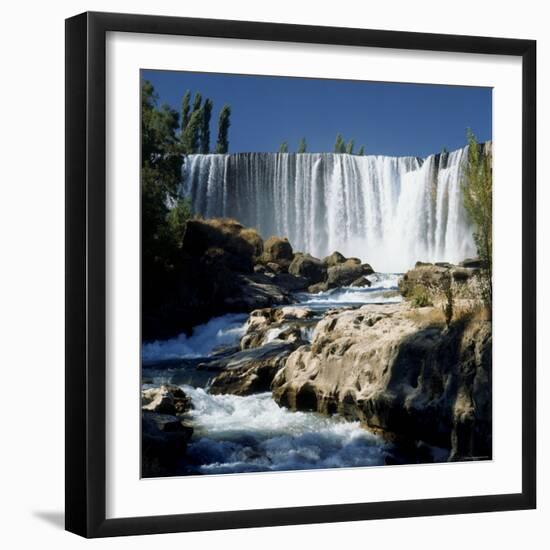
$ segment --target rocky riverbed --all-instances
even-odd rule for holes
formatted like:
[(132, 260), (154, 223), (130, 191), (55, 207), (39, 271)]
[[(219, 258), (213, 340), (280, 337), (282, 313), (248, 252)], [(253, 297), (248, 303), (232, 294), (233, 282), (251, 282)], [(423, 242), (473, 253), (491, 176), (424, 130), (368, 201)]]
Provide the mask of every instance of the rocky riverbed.
[[(491, 320), (477, 309), (472, 298), (479, 289), (479, 262), (469, 260), (460, 265), (419, 263), (405, 274), (377, 274), (368, 263), (336, 253), (322, 259), (294, 252), (286, 239), (273, 238), (263, 241), (238, 224), (199, 221), (190, 225), (194, 248), (189, 245), (186, 252), (197, 260), (204, 275), (205, 257), (212, 260), (210, 267), (233, 281), (216, 288), (216, 296), (222, 300), (208, 317), (168, 339), (148, 341), (142, 346), (143, 476), (199, 474), (486, 459), (492, 456), (491, 421), (492, 339)], [(450, 284), (454, 298), (453, 318), (447, 319), (444, 305)]]

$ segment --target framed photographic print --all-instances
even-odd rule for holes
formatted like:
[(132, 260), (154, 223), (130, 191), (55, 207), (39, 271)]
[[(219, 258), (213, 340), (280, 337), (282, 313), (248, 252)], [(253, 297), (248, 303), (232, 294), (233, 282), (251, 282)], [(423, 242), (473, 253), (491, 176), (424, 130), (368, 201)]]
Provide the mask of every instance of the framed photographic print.
[(66, 528), (81, 536), (94, 537), (526, 509), (535, 508), (535, 172), (535, 41), (524, 40), (85, 12), (66, 21)]

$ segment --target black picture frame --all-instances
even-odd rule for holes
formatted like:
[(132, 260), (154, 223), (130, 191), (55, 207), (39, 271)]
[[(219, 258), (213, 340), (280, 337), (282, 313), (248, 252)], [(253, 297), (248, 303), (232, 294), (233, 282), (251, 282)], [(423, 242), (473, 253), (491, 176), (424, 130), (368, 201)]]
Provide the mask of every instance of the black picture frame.
[[(84, 13), (66, 20), (66, 427), (66, 529), (83, 537), (97, 537), (316, 523), (529, 509), (536, 507), (536, 168), (536, 41), (525, 40), (251, 22), (103, 13)], [(318, 506), (106, 519), (106, 424), (106, 155), (105, 148), (106, 34), (110, 31), (357, 46), (518, 56), (522, 61), (522, 237), (522, 492), (509, 494)]]

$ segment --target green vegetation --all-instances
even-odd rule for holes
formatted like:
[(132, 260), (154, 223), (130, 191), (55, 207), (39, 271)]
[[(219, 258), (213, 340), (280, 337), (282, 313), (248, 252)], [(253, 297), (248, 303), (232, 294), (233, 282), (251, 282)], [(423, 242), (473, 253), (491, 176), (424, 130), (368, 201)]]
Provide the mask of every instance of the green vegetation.
[(207, 98), (204, 103), (202, 110), (202, 116), (200, 126), (200, 152), (203, 154), (208, 154), (210, 151), (210, 123), (213, 104), (212, 100)]
[(279, 153), (288, 153), (288, 143), (285, 141), (283, 141), (280, 146), (279, 149)]
[(416, 285), (412, 290), (410, 295), (410, 299), (412, 307), (417, 308), (425, 307), (429, 306), (433, 306), (433, 303), (429, 293), (425, 287), (420, 285)]
[(225, 104), (220, 112), (218, 122), (218, 136), (216, 146), (216, 153), (224, 154), (228, 152), (229, 143), (228, 140), (228, 132), (230, 125), (230, 121), (231, 109), (229, 105)]
[(307, 149), (307, 145), (306, 142), (305, 137), (302, 137), (299, 143), (298, 149), (297, 152), (300, 153), (305, 153)]
[[(155, 280), (159, 273), (169, 268), (173, 260), (176, 244), (180, 242), (184, 231), (184, 220), (190, 216), (190, 209), (186, 210), (178, 195), (178, 190), (181, 183), (181, 172), (183, 160), (178, 132), (180, 128), (178, 112), (165, 105), (158, 107), (158, 98), (151, 83), (147, 81), (142, 84), (141, 109), (142, 141), (141, 145), (142, 163), (141, 167), (142, 249), (143, 274), (145, 282)], [(175, 213), (168, 207), (175, 204)]]
[(198, 110), (194, 110), (191, 115), (190, 120), (185, 129), (181, 135), (181, 148), (183, 153), (188, 154), (195, 154), (199, 152), (200, 142), (200, 131), (202, 126), (203, 116), (203, 110), (199, 108)]
[(346, 147), (346, 153), (349, 154), (353, 154), (354, 144), (354, 140), (352, 139), (350, 139), (347, 144)]
[(357, 153), (357, 155), (362, 156), (366, 155), (365, 154), (365, 146), (363, 145), (361, 145)]
[(187, 90), (184, 95), (182, 99), (182, 111), (181, 126), (180, 133), (183, 133), (189, 122), (190, 114), (190, 90)]
[(468, 140), (468, 158), (463, 185), (463, 194), (464, 206), (474, 227), (474, 238), (478, 254), (482, 264), (482, 283), (481, 287), (482, 299), (490, 310), (492, 305), (492, 156), (490, 150), (486, 150), (479, 145), (472, 131), (468, 130), (467, 136)]
[(345, 153), (345, 148), (346, 148), (344, 139), (343, 139), (342, 135), (338, 133), (336, 137), (336, 139), (334, 147), (334, 153)]

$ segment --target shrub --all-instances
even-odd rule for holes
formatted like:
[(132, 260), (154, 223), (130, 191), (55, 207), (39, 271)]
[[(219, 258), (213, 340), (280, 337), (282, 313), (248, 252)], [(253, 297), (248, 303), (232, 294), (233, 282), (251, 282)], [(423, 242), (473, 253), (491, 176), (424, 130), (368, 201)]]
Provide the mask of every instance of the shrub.
[(426, 288), (420, 285), (416, 285), (412, 290), (410, 294), (410, 298), (412, 307), (418, 308), (423, 307), (433, 306), (433, 302), (431, 298), (430, 294)]

